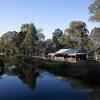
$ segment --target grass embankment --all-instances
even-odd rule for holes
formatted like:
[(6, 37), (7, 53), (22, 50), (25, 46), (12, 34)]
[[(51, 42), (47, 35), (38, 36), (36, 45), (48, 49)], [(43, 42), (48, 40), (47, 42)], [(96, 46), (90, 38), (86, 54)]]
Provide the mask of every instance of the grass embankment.
[(65, 62), (53, 61), (45, 59), (31, 57), (23, 56), (18, 56), (14, 57), (18, 60), (16, 60), (18, 64), (21, 64), (25, 66), (32, 66), (36, 68), (44, 69), (56, 74), (63, 76), (74, 77), (81, 80), (84, 80), (91, 83), (92, 84), (98, 84), (99, 86), (100, 82), (100, 62), (79, 62), (75, 63)]

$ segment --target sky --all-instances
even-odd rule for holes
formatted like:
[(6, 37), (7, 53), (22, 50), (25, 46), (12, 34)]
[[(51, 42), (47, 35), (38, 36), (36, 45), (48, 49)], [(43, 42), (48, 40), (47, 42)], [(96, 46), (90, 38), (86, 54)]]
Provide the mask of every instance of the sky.
[(99, 27), (100, 25), (100, 23), (93, 22), (89, 21), (89, 17), (90, 17), (88, 9), (88, 7), (92, 2), (94, 0), (0, 0), (0, 36), (1, 36), (8, 31), (20, 31), (20, 28), (22, 24), (29, 23), (34, 23), (37, 29), (42, 28), (43, 30), (43, 32), (46, 37), (46, 39), (52, 37), (52, 34), (56, 28), (59, 28), (64, 31), (65, 29), (69, 27), (69, 23), (72, 21), (83, 21), (87, 24), (87, 28), (88, 28), (90, 32), (94, 27)]

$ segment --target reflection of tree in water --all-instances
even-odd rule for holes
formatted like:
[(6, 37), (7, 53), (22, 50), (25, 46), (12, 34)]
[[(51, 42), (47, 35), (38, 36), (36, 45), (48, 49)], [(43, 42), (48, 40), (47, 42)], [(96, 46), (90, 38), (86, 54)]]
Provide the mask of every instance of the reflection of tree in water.
[(81, 89), (85, 87), (81, 84), (81, 81), (76, 80), (73, 79), (69, 80), (70, 84), (70, 86), (74, 89)]
[(89, 100), (100, 100), (100, 88), (98, 89), (93, 89), (88, 93), (89, 97)]
[(2, 59), (0, 59), (0, 67), (4, 67), (4, 63)]
[(83, 90), (88, 96), (88, 100), (100, 100), (100, 87), (98, 86), (94, 86), (90, 84), (86, 84), (81, 81), (75, 80), (69, 80), (70, 84), (70, 86), (74, 89), (79, 90)]
[(4, 73), (4, 68), (3, 67), (1, 68), (0, 66), (0, 78)]
[(38, 76), (38, 72), (35, 72), (34, 69), (28, 68), (18, 67), (16, 70), (16, 72), (18, 76), (21, 80), (21, 81), (26, 84), (31, 88), (29, 89), (34, 89), (36, 85), (36, 79)]
[(4, 63), (2, 59), (0, 59), (0, 76), (4, 74)]
[[(30, 64), (24, 63), (26, 62), (23, 63), (22, 59), (20, 63), (20, 60), (19, 60), (15, 58), (11, 58), (11, 57), (7, 60), (8, 61), (4, 63), (4, 70), (7, 75), (12, 75), (16, 76), (16, 75), (20, 78), (23, 83), (27, 84), (30, 88), (30, 89), (34, 89), (36, 85), (36, 79), (38, 76), (38, 72), (36, 72), (34, 67), (29, 65)], [(14, 65), (15, 67), (16, 68), (13, 67)]]

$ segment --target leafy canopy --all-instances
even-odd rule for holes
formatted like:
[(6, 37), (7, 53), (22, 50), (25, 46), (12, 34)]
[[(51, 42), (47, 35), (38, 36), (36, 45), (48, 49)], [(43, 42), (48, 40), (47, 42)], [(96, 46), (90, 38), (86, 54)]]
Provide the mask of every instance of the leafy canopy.
[(90, 18), (91, 22), (92, 21), (100, 22), (100, 0), (94, 0), (92, 4), (91, 3), (89, 7), (88, 8), (91, 15)]

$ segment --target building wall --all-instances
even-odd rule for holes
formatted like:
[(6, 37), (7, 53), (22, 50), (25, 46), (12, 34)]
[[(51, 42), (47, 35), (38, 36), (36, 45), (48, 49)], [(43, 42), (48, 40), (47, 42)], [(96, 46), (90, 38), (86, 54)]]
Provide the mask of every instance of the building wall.
[(77, 62), (78, 61), (86, 61), (87, 59), (87, 55), (83, 55), (85, 54), (81, 55), (71, 55), (67, 56), (69, 55), (63, 56), (55, 56), (55, 60), (62, 61)]
[(55, 57), (55, 60), (61, 61), (65, 61), (65, 58), (63, 57)]

